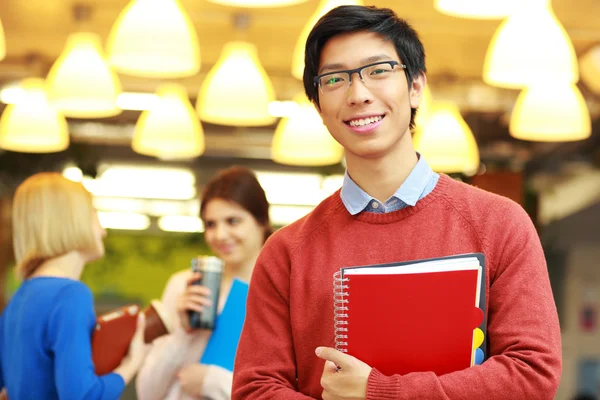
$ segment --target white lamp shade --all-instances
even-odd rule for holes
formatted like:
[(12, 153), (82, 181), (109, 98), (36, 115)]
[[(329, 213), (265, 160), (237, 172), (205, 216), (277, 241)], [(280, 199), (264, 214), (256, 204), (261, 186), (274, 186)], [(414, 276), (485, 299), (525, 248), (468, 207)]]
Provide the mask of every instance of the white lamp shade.
[(308, 1), (306, 0), (207, 0), (210, 2), (227, 6), (242, 7), (254, 8), (255, 7), (278, 7), (298, 4)]
[(46, 96), (44, 80), (39, 78), (31, 78), (22, 81), (23, 96), (17, 103), (8, 105), (0, 118), (0, 148), (12, 151), (30, 153), (44, 153), (63, 151), (69, 146), (68, 126), (65, 117), (57, 110), (50, 106)]
[(275, 131), (272, 146), (272, 158), (276, 163), (300, 166), (322, 166), (340, 163), (343, 156), (343, 147), (333, 139), (315, 108), (303, 94), (295, 100), (299, 106), (297, 112), (289, 118), (285, 118), (280, 121)]
[(150, 110), (143, 111), (136, 124), (132, 144), (133, 150), (141, 154), (157, 157), (163, 159), (188, 159), (200, 156), (205, 151), (205, 145), (203, 129), (183, 87), (176, 84), (164, 84), (156, 90), (159, 100)]
[(99, 118), (113, 116), (118, 114), (122, 111), (116, 106), (116, 100), (121, 90), (120, 84), (117, 74), (113, 71), (104, 57), (100, 36), (93, 33), (74, 33), (68, 39), (64, 51), (51, 68), (47, 78), (47, 92), (49, 101), (68, 117), (81, 118)]
[(479, 19), (502, 19), (509, 16), (515, 9), (519, 0), (436, 0), (434, 6), (438, 11), (444, 14), (456, 17)]
[(525, 140), (550, 142), (559, 141), (574, 141), (588, 138), (591, 134), (591, 118), (584, 98), (578, 89), (574, 84), (565, 83), (561, 84), (545, 85), (541, 84), (524, 89), (519, 95), (512, 113), (509, 128), (510, 136)]
[(268, 111), (269, 103), (275, 100), (275, 92), (269, 77), (260, 63), (255, 45), (245, 42), (229, 42), (224, 47), (220, 57), (215, 66), (210, 70), (201, 86), (196, 105), (197, 110), (201, 120), (216, 124), (236, 126), (260, 126), (269, 125), (275, 122), (275, 118), (270, 115)]
[(363, 5), (363, 0), (321, 0), (320, 4), (307, 23), (304, 27), (297, 42), (296, 43), (293, 55), (291, 68), (293, 76), (298, 79), (303, 79), (304, 66), (305, 60), (305, 48), (307, 39), (310, 32), (318, 20), (325, 14), (334, 8), (343, 5)]
[(521, 88), (539, 82), (553, 82), (557, 81), (575, 83), (579, 80), (579, 73), (576, 53), (569, 37), (565, 30), (556, 17), (549, 4), (543, 5), (538, 0), (521, 5), (516, 12), (502, 23), (494, 35), (488, 48), (485, 59), (483, 77), (485, 82), (494, 86), (510, 88)]
[(191, 21), (178, 0), (131, 0), (129, 4), (125, 7), (115, 22), (109, 36), (107, 50), (110, 62), (117, 71), (126, 74), (154, 78), (175, 78), (192, 76), (200, 71), (200, 50), (197, 34)]
[(0, 21), (0, 61), (4, 59), (6, 55), (6, 51), (5, 38), (4, 32), (1, 20)]
[(600, 44), (594, 47), (581, 57), (580, 62), (580, 70), (582, 79), (588, 88), (600, 96)]
[(478, 147), (472, 132), (460, 114), (457, 106), (451, 103), (434, 103), (422, 127), (417, 130), (414, 137), (415, 148), (427, 161), (435, 171), (446, 173), (462, 173), (473, 174), (478, 169), (480, 161)]

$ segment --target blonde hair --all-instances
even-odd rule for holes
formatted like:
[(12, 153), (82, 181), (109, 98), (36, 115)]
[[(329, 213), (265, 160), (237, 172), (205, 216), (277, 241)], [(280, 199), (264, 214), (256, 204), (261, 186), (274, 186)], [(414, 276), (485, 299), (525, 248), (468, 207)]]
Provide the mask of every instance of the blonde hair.
[(49, 259), (66, 254), (74, 250), (89, 251), (101, 251), (94, 232), (93, 221), (95, 211), (92, 201), (92, 197), (82, 184), (68, 180), (58, 173), (39, 173), (28, 178), (17, 188), (13, 203), (13, 242), (17, 265), (17, 273), (23, 279), (30, 277), (41, 264)]

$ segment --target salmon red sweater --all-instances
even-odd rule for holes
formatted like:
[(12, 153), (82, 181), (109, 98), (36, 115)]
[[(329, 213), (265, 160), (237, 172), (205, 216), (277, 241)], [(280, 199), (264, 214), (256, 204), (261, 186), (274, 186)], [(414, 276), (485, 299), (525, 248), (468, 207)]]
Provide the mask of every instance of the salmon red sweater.
[[(248, 298), (246, 319), (237, 353), (234, 374), (233, 399), (321, 399), (320, 379), (324, 362), (313, 353), (318, 346), (334, 347), (333, 274), (344, 266), (386, 263), (482, 251), (486, 257), (487, 338), (489, 343), (489, 357), (482, 365), (441, 376), (424, 372), (386, 376), (373, 368), (368, 380), (367, 400), (402, 399), (553, 399), (561, 376), (561, 345), (559, 324), (541, 244), (531, 220), (520, 206), (506, 198), (480, 190), (442, 175), (434, 190), (414, 206), (384, 214), (362, 212), (353, 217), (345, 209), (338, 192), (325, 200), (306, 217), (276, 232), (266, 243), (254, 269)], [(390, 307), (391, 318), (395, 307), (404, 306), (400, 304)]]

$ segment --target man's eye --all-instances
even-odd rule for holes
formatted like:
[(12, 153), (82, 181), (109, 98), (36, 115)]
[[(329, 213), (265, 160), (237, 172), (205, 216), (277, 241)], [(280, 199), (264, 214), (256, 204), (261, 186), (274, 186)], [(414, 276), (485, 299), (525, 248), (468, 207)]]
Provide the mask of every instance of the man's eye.
[(330, 78), (325, 81), (326, 85), (332, 85), (343, 81), (344, 80), (340, 77), (332, 77)]
[(380, 68), (373, 70), (371, 73), (371, 75), (375, 75), (382, 74), (389, 72), (389, 70), (387, 69)]

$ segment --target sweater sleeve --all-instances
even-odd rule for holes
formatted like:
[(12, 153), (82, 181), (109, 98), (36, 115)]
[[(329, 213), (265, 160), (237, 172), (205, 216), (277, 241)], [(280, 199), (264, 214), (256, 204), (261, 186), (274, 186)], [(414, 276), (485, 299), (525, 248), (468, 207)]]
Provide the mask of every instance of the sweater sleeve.
[(438, 377), (432, 373), (412, 373), (405, 375), (385, 376), (373, 368), (368, 381), (367, 400), (442, 399), (465, 399), (484, 398), (488, 400), (503, 399), (553, 399), (559, 383), (561, 372), (561, 344), (559, 323), (549, 280), (546, 263), (537, 233), (529, 217), (520, 206), (510, 203), (511, 207), (502, 207), (500, 222), (494, 236), (489, 238), (489, 243), (485, 243), (490, 283), (488, 294), (488, 321), (487, 332), (491, 356), (481, 365)]
[(49, 319), (48, 336), (49, 346), (54, 355), (54, 363), (55, 383), (59, 399), (68, 400), (113, 400), (119, 398), (125, 387), (125, 382), (119, 374), (111, 373), (100, 377), (95, 374), (91, 349), (91, 337), (95, 324), (96, 318), (94, 312), (92, 294), (86, 286), (78, 282), (64, 288), (58, 297)]
[(169, 280), (165, 288), (161, 301), (169, 313), (175, 331), (170, 334), (157, 339), (153, 343), (151, 349), (140, 370), (136, 382), (137, 397), (141, 400), (154, 400), (163, 399), (172, 390), (174, 385), (178, 385), (176, 375), (184, 364), (192, 339), (192, 335), (187, 334), (181, 327), (176, 311), (177, 298), (183, 293), (185, 286), (186, 270), (173, 275)]
[(236, 355), (233, 378), (232, 400), (272, 399), (289, 400), (311, 399), (297, 391), (296, 366), (290, 321), (289, 298), (289, 290), (290, 260), (285, 248), (278, 240), (279, 236), (275, 234), (265, 244), (254, 269), (248, 292), (246, 317)]

